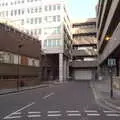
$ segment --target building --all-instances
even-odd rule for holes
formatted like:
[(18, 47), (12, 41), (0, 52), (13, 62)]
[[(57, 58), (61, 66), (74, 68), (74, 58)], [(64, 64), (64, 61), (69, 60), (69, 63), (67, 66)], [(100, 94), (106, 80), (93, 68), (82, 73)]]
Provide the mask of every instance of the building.
[[(1, 0), (0, 3), (0, 19), (8, 21), (8, 20), (18, 27), (21, 30), (37, 38), (42, 41), (42, 51), (43, 49), (45, 55), (56, 57), (54, 60), (56, 64), (57, 62), (56, 66), (55, 71), (58, 71), (55, 79), (59, 79), (61, 81), (66, 80), (66, 79), (69, 75), (69, 66), (70, 52), (72, 41), (71, 26), (69, 17), (67, 12), (67, 8), (65, 2), (65, 0), (8, 0)], [(52, 68), (48, 68), (50, 69), (44, 71), (49, 71), (45, 73), (47, 74), (52, 74), (49, 76), (53, 76), (53, 72)]]
[(9, 88), (16, 87), (16, 85), (19, 85), (15, 83), (20, 82), (22, 80), (23, 80), (26, 86), (31, 85), (39, 84), (41, 81), (41, 64), (42, 58), (41, 53), (42, 55), (41, 46), (41, 42), (36, 39), (30, 36), (23, 33), (16, 29), (5, 24), (1, 24), (0, 22), (0, 88)]
[(71, 76), (76, 80), (90, 80), (95, 79), (96, 74), (97, 62), (97, 47), (96, 30), (96, 19), (94, 18), (90, 18), (83, 21), (78, 20), (74, 22), (73, 23), (72, 27), (73, 39), (72, 56), (71, 69)]
[(115, 62), (112, 67), (113, 68), (112, 71), (114, 76), (119, 76), (120, 72), (120, 38), (120, 4), (120, 0), (111, 0), (107, 1), (103, 0), (99, 0), (99, 2), (97, 8), (97, 29), (98, 49), (99, 53), (98, 60), (99, 65), (98, 70), (100, 74), (98, 75), (102, 76), (103, 79), (108, 79), (109, 77), (109, 69), (110, 65), (108, 65), (108, 59), (109, 59), (113, 58)]

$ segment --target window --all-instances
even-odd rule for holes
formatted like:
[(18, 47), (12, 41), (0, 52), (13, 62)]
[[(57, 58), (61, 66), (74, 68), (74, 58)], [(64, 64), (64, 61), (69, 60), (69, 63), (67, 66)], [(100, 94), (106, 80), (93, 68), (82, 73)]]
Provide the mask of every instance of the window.
[(14, 10), (14, 14), (16, 17), (17, 11), (17, 10)]
[(33, 24), (33, 18), (31, 18), (31, 24)]
[(39, 23), (43, 22), (42, 21), (41, 17), (40, 19), (39, 17)]
[(35, 18), (35, 24), (37, 24), (37, 22), (38, 18)]
[(41, 9), (43, 8), (39, 7), (39, 13), (43, 10)]
[(53, 10), (56, 10), (56, 5), (53, 5)]
[(18, 9), (18, 13), (20, 16), (20, 9)]
[(60, 10), (60, 5), (58, 4), (57, 6), (57, 10)]
[(60, 19), (60, 15), (57, 16), (57, 20), (59, 23)]
[(21, 25), (24, 25), (24, 19), (21, 20)]
[(13, 9), (11, 12), (11, 16), (13, 16)]

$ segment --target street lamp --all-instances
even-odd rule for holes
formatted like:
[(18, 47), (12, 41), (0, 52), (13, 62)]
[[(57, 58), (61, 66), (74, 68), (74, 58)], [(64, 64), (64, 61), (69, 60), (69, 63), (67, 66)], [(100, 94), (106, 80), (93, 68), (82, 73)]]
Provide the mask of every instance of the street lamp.
[(19, 91), (19, 82), (20, 84), (19, 77), (19, 59), (20, 49), (21, 49), (23, 45), (19, 40), (18, 47), (18, 58), (17, 71), (17, 77), (18, 75), (17, 82), (17, 91)]

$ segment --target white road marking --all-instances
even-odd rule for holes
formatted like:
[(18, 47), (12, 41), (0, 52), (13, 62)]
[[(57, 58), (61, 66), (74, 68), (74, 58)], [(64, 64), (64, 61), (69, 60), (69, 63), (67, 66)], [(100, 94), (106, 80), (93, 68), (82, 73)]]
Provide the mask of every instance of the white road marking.
[(43, 97), (43, 99), (45, 99), (55, 94), (54, 93), (54, 92), (51, 93)]
[(54, 116), (58, 117), (63, 115), (62, 114), (48, 114), (48, 117), (56, 117)]
[(48, 111), (48, 113), (60, 113), (60, 111)]
[(13, 117), (17, 118), (21, 118), (21, 116), (13, 116), (13, 115), (18, 113), (23, 110), (33, 105), (34, 104), (35, 104), (33, 101), (32, 103), (25, 106), (10, 114), (4, 117), (3, 119), (13, 119)]
[(100, 116), (100, 114), (87, 114), (87, 116)]
[(21, 118), (21, 116), (10, 116), (12, 117), (7, 117), (3, 119), (16, 119), (14, 118), (18, 119), (16, 118)]
[(120, 114), (106, 114), (106, 116), (111, 117), (119, 117), (120, 115)]
[(74, 110), (65, 111), (68, 113), (74, 113), (81, 112), (76, 110), (72, 111)]
[(20, 116), (21, 112), (16, 112), (18, 113), (12, 113), (12, 115), (18, 115), (19, 114)]
[(41, 115), (27, 115), (27, 117), (31, 118), (36, 117), (41, 117)]
[(42, 112), (37, 111), (39, 112), (35, 111), (37, 112), (28, 112), (28, 114), (40, 114)]
[(67, 116), (81, 116), (81, 114), (67, 114)]
[(116, 113), (118, 111), (102, 111), (105, 113)]
[(93, 112), (97, 113), (99, 111), (93, 110), (85, 110), (86, 114), (88, 112)]

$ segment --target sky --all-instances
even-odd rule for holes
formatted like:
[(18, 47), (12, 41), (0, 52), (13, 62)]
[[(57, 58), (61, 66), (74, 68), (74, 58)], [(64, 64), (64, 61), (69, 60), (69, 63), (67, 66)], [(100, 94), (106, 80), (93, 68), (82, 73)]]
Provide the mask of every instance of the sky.
[(95, 6), (97, 5), (98, 0), (67, 0), (68, 4), (70, 18), (74, 20), (75, 19), (79, 19), (92, 18), (96, 16)]

